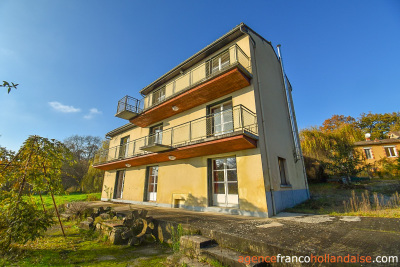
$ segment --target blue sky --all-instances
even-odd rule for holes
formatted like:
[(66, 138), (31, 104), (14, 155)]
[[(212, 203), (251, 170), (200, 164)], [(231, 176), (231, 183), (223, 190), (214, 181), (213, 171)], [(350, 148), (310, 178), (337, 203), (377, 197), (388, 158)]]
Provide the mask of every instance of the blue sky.
[(334, 114), (357, 116), (363, 112), (376, 112), (380, 113), (400, 111), (400, 1), (207, 1), (136, 1), (76, 0), (40, 1), (0, 0), (0, 79), (19, 83), (19, 89), (7, 95), (6, 89), (0, 90), (0, 145), (16, 151), (28, 135), (34, 134), (61, 140), (74, 134), (103, 136), (108, 131), (127, 123), (123, 120), (114, 117), (118, 100), (127, 94), (137, 98), (141, 89), (243, 21), (274, 45), (281, 44), (286, 72), (293, 86), (293, 94), (299, 128), (318, 125)]

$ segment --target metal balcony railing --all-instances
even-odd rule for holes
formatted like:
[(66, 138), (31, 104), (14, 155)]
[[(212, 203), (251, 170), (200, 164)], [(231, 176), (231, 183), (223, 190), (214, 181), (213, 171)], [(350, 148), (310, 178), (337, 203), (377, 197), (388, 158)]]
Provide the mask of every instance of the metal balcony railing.
[(140, 100), (132, 97), (126, 96), (118, 102), (117, 115), (124, 111), (130, 111), (137, 114), (149, 109), (194, 86), (210, 79), (233, 66), (239, 65), (250, 73), (251, 73), (251, 61), (249, 56), (247, 56), (239, 46), (235, 44), (225, 50), (219, 54), (212, 58), (183, 73), (178, 77), (170, 81), (166, 84), (158, 88)]
[(94, 159), (94, 165), (100, 164), (108, 162), (152, 153), (141, 149), (141, 148), (156, 144), (170, 147), (172, 149), (177, 147), (189, 145), (213, 140), (243, 133), (247, 133), (256, 136), (258, 135), (258, 130), (256, 114), (242, 105), (238, 105), (234, 107), (218, 113), (214, 113), (182, 124), (162, 131), (152, 135), (133, 140), (128, 143), (97, 152)]

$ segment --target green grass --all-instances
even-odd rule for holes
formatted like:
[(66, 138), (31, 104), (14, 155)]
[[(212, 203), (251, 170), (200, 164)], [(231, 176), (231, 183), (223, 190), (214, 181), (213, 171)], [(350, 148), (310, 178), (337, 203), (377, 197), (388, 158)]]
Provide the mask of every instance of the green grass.
[(400, 192), (400, 180), (373, 180), (364, 182), (354, 183), (348, 186), (344, 186), (340, 184), (332, 183), (309, 184), (311, 198), (305, 202), (292, 208), (285, 210), (291, 212), (318, 214), (327, 214), (337, 216), (358, 216), (381, 217), (387, 217), (400, 218), (400, 207), (394, 208), (387, 208), (379, 210), (373, 210), (361, 212), (359, 211), (350, 212), (345, 210), (344, 201), (348, 202), (352, 197), (352, 191), (353, 189), (357, 197), (367, 190), (372, 194), (377, 193), (389, 197), (396, 192)]
[[(88, 198), (100, 200), (101, 193), (92, 193), (88, 194), (82, 193), (70, 193), (72, 194), (64, 195), (55, 195), (54, 197), (57, 205), (64, 204), (68, 203), (69, 202), (82, 201), (86, 201), (89, 199)], [(51, 195), (42, 195), (43, 201), (44, 203), (46, 208), (50, 208), (53, 207), (53, 203)], [(41, 205), (40, 195), (34, 195), (33, 198), (36, 203), (40, 205)]]
[(164, 266), (163, 264), (169, 255), (171, 250), (165, 246), (157, 244), (153, 244), (160, 253), (152, 256), (145, 253), (138, 247), (112, 245), (96, 232), (81, 230), (71, 222), (64, 222), (65, 229), (67, 237), (63, 237), (58, 225), (54, 226), (46, 232), (45, 236), (33, 242), (29, 242), (24, 245), (17, 245), (13, 247), (13, 253), (11, 253), (4, 258), (0, 258), (0, 266), (96, 266), (126, 266), (132, 264), (136, 266)]

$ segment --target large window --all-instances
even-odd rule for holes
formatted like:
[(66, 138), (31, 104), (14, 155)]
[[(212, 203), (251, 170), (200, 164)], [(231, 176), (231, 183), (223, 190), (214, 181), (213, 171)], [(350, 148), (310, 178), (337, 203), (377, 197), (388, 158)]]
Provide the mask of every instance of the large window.
[(227, 102), (215, 105), (215, 106), (210, 107), (210, 112), (212, 115), (212, 117), (210, 117), (211, 123), (211, 134), (214, 135), (219, 135), (232, 132), (233, 130), (233, 122), (232, 103), (231, 101), (227, 101)]
[(212, 160), (212, 170), (213, 192), (213, 204), (217, 206), (232, 207), (238, 206), (238, 184), (236, 162), (236, 157), (230, 157), (228, 158), (220, 158)]
[(386, 154), (387, 157), (397, 157), (397, 152), (395, 147), (393, 146), (388, 146), (384, 147)]
[(226, 50), (221, 53), (210, 60), (206, 62), (206, 76), (208, 76), (212, 74), (220, 71), (226, 68), (230, 65), (230, 55), (229, 50)]
[(116, 177), (114, 191), (114, 199), (121, 199), (123, 196), (124, 181), (125, 177), (125, 170), (119, 170), (118, 172), (117, 170)]
[(161, 124), (154, 126), (150, 128), (149, 136), (149, 140), (148, 145), (157, 144), (162, 144), (162, 137), (163, 125)]
[(371, 159), (373, 158), (372, 153), (372, 152), (371, 148), (364, 148), (364, 152), (366, 157), (366, 159)]
[(148, 167), (148, 172), (147, 191), (147, 200), (150, 201), (156, 201), (157, 197), (157, 193), (158, 175), (158, 166), (150, 166), (152, 167)]
[(161, 102), (165, 99), (165, 88), (166, 90), (165, 86), (157, 90), (152, 93), (152, 103), (153, 105), (157, 104)]
[(124, 158), (128, 156), (129, 140), (129, 136), (125, 136), (127, 137), (122, 137), (120, 141), (120, 147), (119, 154), (119, 158)]

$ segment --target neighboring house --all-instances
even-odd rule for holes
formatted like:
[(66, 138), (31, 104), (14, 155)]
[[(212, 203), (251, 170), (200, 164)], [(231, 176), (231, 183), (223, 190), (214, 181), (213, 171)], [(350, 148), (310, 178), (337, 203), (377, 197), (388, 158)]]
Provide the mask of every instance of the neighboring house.
[(385, 139), (377, 140), (379, 139), (371, 140), (366, 134), (366, 140), (364, 141), (355, 142), (356, 148), (360, 150), (363, 154), (366, 160), (366, 163), (372, 164), (379, 160), (383, 158), (396, 158), (399, 156), (400, 144), (400, 132), (388, 132), (389, 139)]
[(308, 189), (291, 94), (291, 86), (283, 72), (283, 67), (271, 43), (242, 23), (140, 91), (144, 98), (140, 100), (127, 96), (119, 100), (116, 116), (128, 120), (127, 124), (106, 134), (110, 139), (110, 148), (96, 154), (94, 167), (105, 171), (102, 200), (167, 207), (177, 207), (198, 211), (210, 211), (269, 217), (286, 208), (291, 207), (309, 198)]

